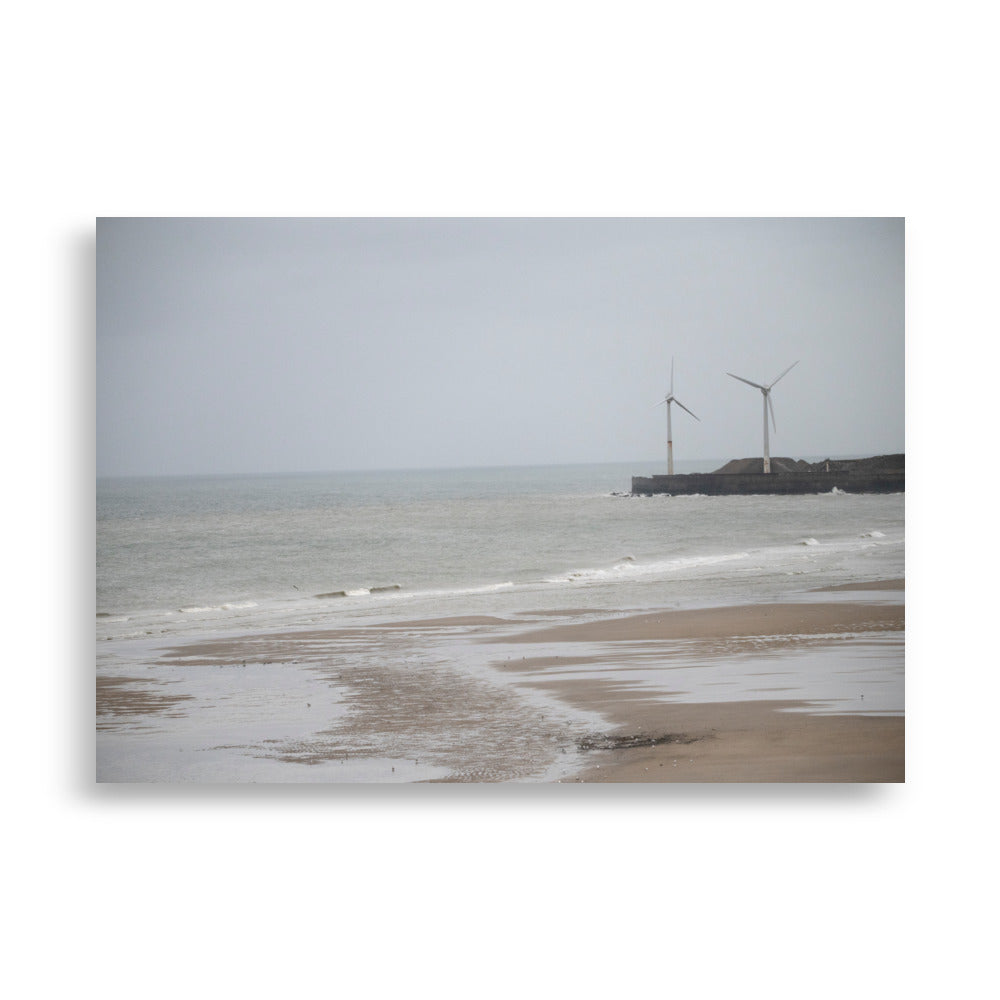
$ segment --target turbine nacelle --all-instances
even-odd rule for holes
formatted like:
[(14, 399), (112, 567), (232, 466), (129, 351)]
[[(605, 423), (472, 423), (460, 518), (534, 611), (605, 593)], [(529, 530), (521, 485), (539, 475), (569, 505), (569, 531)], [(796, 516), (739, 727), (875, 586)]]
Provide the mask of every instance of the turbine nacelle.
[(796, 361), (786, 369), (769, 384), (765, 386), (731, 373), (727, 373), (732, 377), (747, 384), (759, 389), (762, 393), (764, 401), (765, 413), (765, 433), (766, 431), (766, 416), (769, 411), (770, 413), (772, 425), (776, 432), (776, 423), (774, 415), (773, 404), (770, 396), (771, 388), (793, 368), (800, 362)]
[(693, 412), (677, 399), (673, 395), (669, 395), (662, 400), (658, 402), (655, 406), (667, 404), (668, 405), (674, 403), (687, 412), (693, 417), (700, 422), (700, 419)]

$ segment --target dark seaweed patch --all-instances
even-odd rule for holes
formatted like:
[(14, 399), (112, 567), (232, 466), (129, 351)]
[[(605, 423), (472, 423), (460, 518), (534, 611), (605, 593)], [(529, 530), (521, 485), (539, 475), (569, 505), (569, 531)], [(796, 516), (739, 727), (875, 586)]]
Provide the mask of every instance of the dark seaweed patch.
[(652, 747), (667, 744), (689, 744), (704, 738), (685, 734), (667, 734), (656, 736), (641, 734), (619, 735), (593, 734), (580, 738), (577, 742), (577, 747), (581, 750), (615, 750), (645, 747)]

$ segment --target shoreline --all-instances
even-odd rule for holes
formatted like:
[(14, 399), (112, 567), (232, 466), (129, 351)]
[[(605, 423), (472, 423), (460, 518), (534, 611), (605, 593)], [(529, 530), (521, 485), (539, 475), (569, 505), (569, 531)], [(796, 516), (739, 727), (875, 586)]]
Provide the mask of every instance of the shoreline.
[[(569, 780), (585, 782), (905, 782), (905, 718), (903, 714), (818, 713), (807, 701), (795, 700), (673, 701), (628, 681), (618, 682), (599, 668), (622, 667), (639, 655), (669, 661), (672, 656), (695, 657), (710, 669), (713, 662), (724, 666), (733, 639), (754, 638), (754, 650), (781, 653), (802, 637), (815, 636), (821, 646), (858, 632), (903, 633), (905, 605), (834, 600), (828, 603), (777, 603), (655, 612), (530, 630), (504, 640), (513, 644), (545, 643), (547, 655), (494, 663), (497, 668), (520, 675), (523, 682), (548, 691), (574, 705), (601, 713), (613, 725), (603, 754)], [(812, 594), (905, 592), (904, 580), (884, 580), (815, 589)], [(562, 673), (575, 668), (585, 668), (570, 678), (547, 675), (555, 668)]]
[(650, 612), (588, 622), (553, 626), (526, 631), (507, 640), (516, 643), (600, 642), (604, 643), (649, 640), (705, 640), (756, 636), (821, 635), (843, 632), (903, 630), (904, 610), (902, 605), (871, 604), (862, 602), (788, 603), (766, 603)]
[[(305, 781), (782, 782), (900, 782), (905, 778), (905, 721), (902, 703), (903, 580), (826, 587), (778, 602), (635, 613), (558, 609), (505, 617), (474, 615), (248, 635), (161, 645), (143, 665), (97, 676), (98, 742), (122, 770), (130, 752), (143, 746), (143, 730), (154, 730), (167, 759), (162, 780), (219, 780), (184, 770), (193, 750), (210, 750), (233, 780)], [(841, 693), (802, 697), (802, 685), (843, 673), (844, 662), (827, 660), (831, 653), (848, 659), (850, 684), (868, 684), (869, 702), (845, 705)], [(237, 735), (224, 707), (242, 698), (247, 706)], [(874, 697), (889, 684), (899, 704)]]

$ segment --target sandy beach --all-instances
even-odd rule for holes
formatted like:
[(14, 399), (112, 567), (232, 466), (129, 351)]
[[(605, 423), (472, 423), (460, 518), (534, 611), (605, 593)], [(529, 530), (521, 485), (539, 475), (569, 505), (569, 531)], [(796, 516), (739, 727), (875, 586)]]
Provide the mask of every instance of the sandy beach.
[[(615, 725), (596, 760), (573, 779), (588, 782), (902, 782), (905, 775), (905, 720), (902, 716), (824, 715), (797, 710), (805, 706), (788, 701), (666, 702), (606, 676), (565, 680), (545, 677), (547, 671), (572, 665), (625, 664), (636, 655), (635, 641), (661, 643), (655, 653), (665, 661), (677, 654), (677, 641), (684, 642), (684, 656), (701, 657), (709, 671), (734, 639), (754, 637), (756, 651), (779, 651), (818, 636), (820, 644), (835, 641), (834, 636), (878, 632), (901, 632), (905, 626), (903, 603), (819, 600), (815, 603), (783, 603), (659, 612), (527, 631), (509, 640), (513, 643), (555, 643), (567, 652), (536, 659), (514, 657), (498, 666), (521, 674), (527, 682), (547, 688), (572, 703), (599, 711)], [(874, 595), (905, 590), (902, 579), (832, 587), (815, 593)], [(575, 658), (573, 646), (601, 642), (601, 654)], [(651, 655), (647, 644), (641, 651), (644, 657)]]
[[(159, 741), (154, 752), (200, 762), (197, 772), (155, 771), (160, 780), (206, 780), (209, 773), (239, 780), (248, 761), (254, 780), (294, 781), (839, 782), (900, 782), (905, 772), (902, 690), (903, 581), (897, 579), (809, 593), (782, 602), (636, 613), (566, 609), (503, 618), (480, 615), (222, 638), (161, 649), (141, 672), (97, 677), (98, 732), (112, 748), (117, 734)], [(188, 742), (171, 744), (173, 725)], [(226, 761), (223, 771), (211, 771), (212, 760)], [(886, 657), (899, 665), (887, 673)]]

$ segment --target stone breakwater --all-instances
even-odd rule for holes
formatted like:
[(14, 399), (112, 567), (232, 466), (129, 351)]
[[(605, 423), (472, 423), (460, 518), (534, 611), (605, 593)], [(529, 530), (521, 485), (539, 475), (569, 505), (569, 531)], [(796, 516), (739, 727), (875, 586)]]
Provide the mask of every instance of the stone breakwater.
[(679, 475), (636, 476), (632, 478), (631, 495), (648, 495), (659, 494), (682, 495), (702, 494), (708, 495), (801, 494), (829, 493), (836, 489), (849, 493), (892, 493), (905, 492), (905, 456), (901, 454), (853, 460), (827, 460), (811, 463), (784, 458), (771, 459), (771, 472), (764, 475), (762, 458), (734, 460), (715, 472)]

